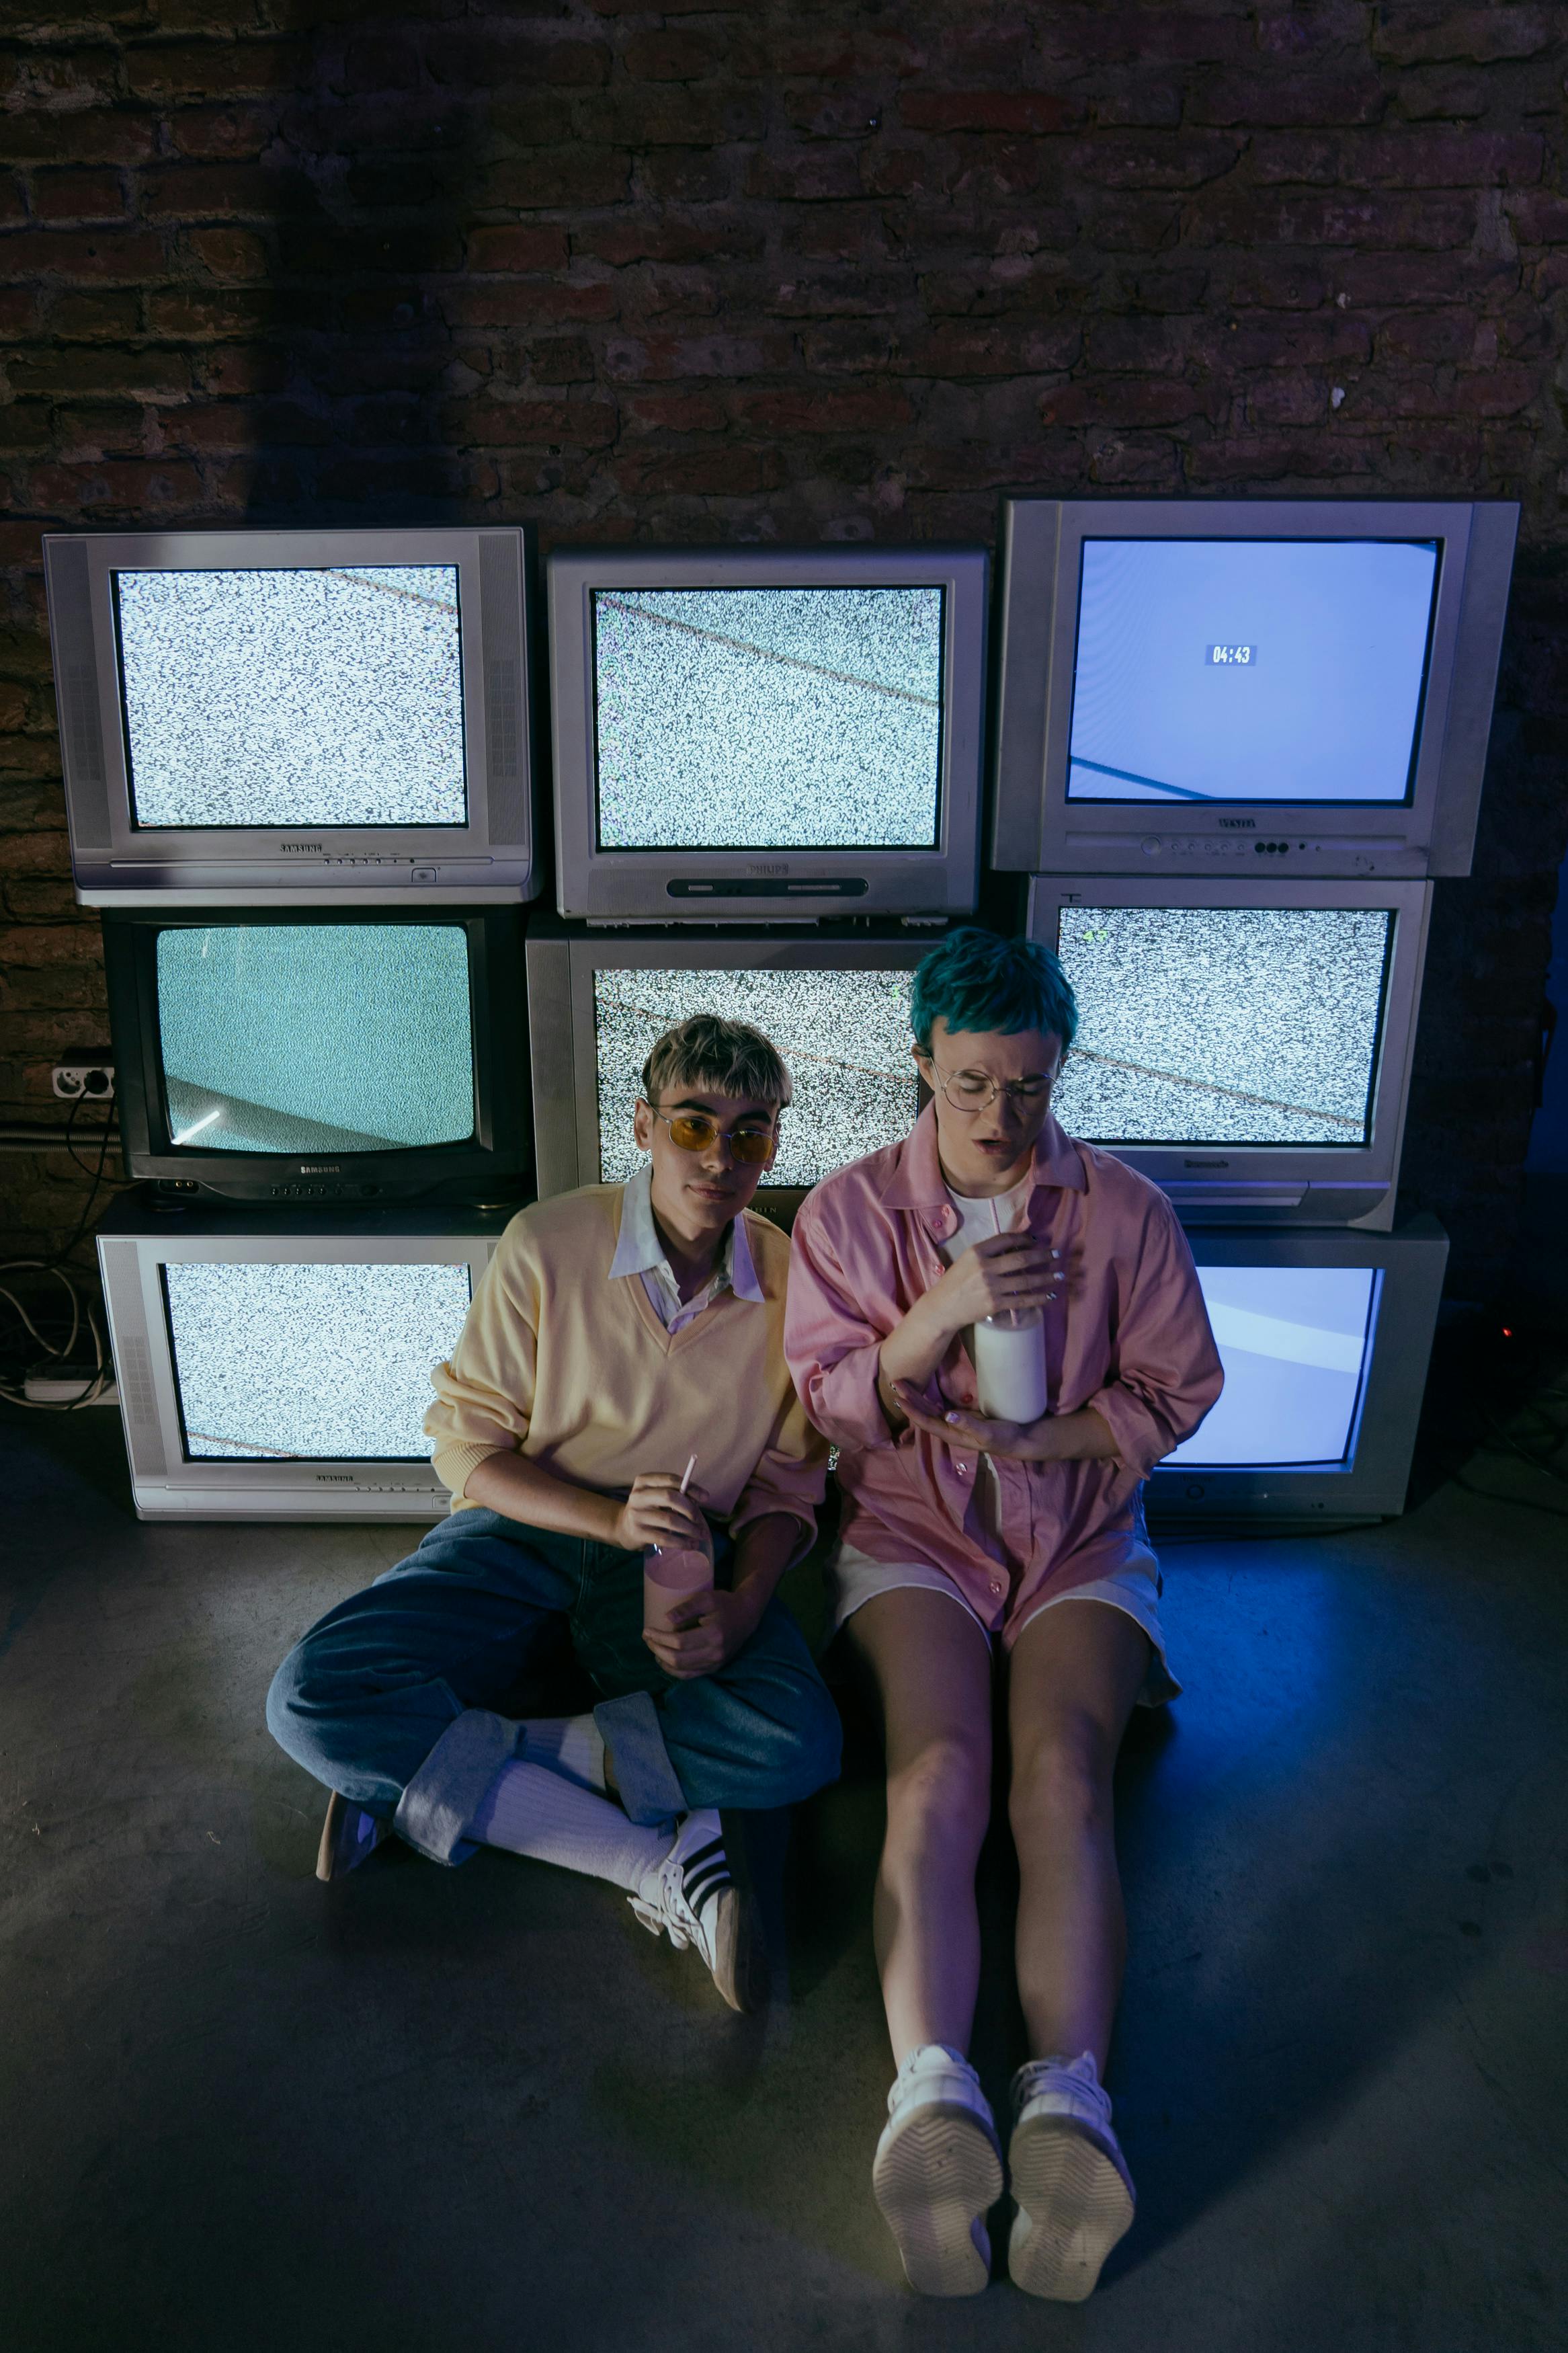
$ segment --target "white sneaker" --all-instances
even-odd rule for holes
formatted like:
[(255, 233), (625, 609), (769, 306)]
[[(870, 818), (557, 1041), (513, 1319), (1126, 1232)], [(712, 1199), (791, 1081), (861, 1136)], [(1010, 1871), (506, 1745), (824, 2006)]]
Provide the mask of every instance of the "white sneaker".
[(991, 2253), (984, 2216), (1003, 2192), (1001, 2153), (991, 2108), (969, 2062), (948, 2046), (928, 2044), (909, 2054), (889, 2095), (889, 2120), (879, 2139), (872, 2173), (874, 2195), (899, 2248), (911, 2286), (931, 2296), (955, 2296), (981, 2293), (989, 2284)]
[(665, 1859), (645, 1877), (638, 1894), (628, 1899), (638, 1920), (656, 1936), (666, 1930), (677, 1949), (695, 1947), (709, 1968), (721, 1996), (734, 2010), (746, 2012), (754, 2007), (753, 1972), (761, 1953), (752, 1905), (731, 1876), (717, 1810), (702, 1809), (685, 1815)]
[(1110, 2122), (1111, 2104), (1100, 2082), (1093, 2054), (1086, 2051), (1074, 2062), (1058, 2056), (1020, 2067), (1012, 2084), (1015, 2123), (1009, 2151), (1011, 2183), (1017, 2208), (1009, 2240), (1009, 2268), (1014, 2284), (1031, 2295), (1055, 2300), (1081, 2301), (1092, 2292), (1106, 2255), (1131, 2226), (1136, 2203), (1133, 2187)]

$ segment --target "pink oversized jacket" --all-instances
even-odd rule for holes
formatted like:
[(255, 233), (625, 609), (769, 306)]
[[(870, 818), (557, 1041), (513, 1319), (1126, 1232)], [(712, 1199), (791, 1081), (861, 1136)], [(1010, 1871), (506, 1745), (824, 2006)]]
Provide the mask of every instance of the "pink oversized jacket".
[[(1189, 1248), (1171, 1205), (1152, 1184), (1108, 1154), (1068, 1138), (1050, 1117), (1037, 1145), (1026, 1220), (1034, 1236), (1060, 1250), (1067, 1275), (1065, 1304), (1045, 1310), (1050, 1409), (1060, 1414), (1091, 1406), (1111, 1428), (1117, 1458), (1037, 1465), (996, 1458), (1004, 1561), (980, 1529), (973, 1496), (980, 1465), (971, 1451), (910, 1431), (892, 1440), (876, 1391), (880, 1343), (945, 1270), (937, 1248), (959, 1223), (940, 1168), (934, 1113), (928, 1105), (907, 1139), (839, 1170), (808, 1195), (795, 1220), (785, 1320), (785, 1356), (812, 1423), (840, 1450), (837, 1476), (846, 1496), (843, 1538), (879, 1561), (926, 1561), (949, 1574), (984, 1622), (1009, 1641), (1041, 1599), (1113, 1572), (1142, 1539), (1138, 1490), (1148, 1472), (1196, 1428), (1221, 1391), (1224, 1377)], [(956, 1339), (930, 1386), (946, 1408), (976, 1406), (975, 1367)]]

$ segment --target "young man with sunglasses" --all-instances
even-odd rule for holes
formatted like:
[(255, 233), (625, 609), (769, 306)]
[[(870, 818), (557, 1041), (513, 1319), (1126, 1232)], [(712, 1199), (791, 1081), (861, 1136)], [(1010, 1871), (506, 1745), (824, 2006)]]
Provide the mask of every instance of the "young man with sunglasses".
[[(1132, 2189), (1101, 2084), (1123, 1964), (1124, 1929), (1112, 1825), (1111, 1769), (1132, 1708), (1173, 1697), (1158, 1614), (1160, 1578), (1139, 1506), (1142, 1478), (1199, 1423), (1221, 1388), (1221, 1370), (1187, 1243), (1164, 1197), (1116, 1158), (1064, 1134), (1049, 1105), (1077, 1018), (1067, 977), (1046, 948), (965, 927), (921, 961), (913, 988), (914, 1061), (931, 1097), (908, 1139), (841, 1169), (811, 1194), (795, 1220), (786, 1344), (797, 1387), (817, 1428), (837, 1444), (847, 1507), (835, 1566), (836, 1620), (868, 1668), (881, 1700), (888, 1763), (888, 1824), (873, 1910), (875, 1940), (897, 2073), (872, 2179), (912, 2285), (939, 2296), (979, 2293), (990, 2278), (984, 2215), (1004, 2187), (1001, 2142), (968, 2052), (980, 1971), (974, 1871), (990, 1814), (995, 1651), (1005, 1659), (1012, 1823), (1020, 1872), (1016, 1971), (1031, 2056), (1013, 2080), (1011, 2278), (1029, 2293), (1080, 2300), (1132, 2216)], [(1041, 1316), (1048, 1404), (1041, 1419), (1023, 1423), (981, 1414), (973, 1326), (1020, 1309)]]
[[(747, 1025), (699, 1015), (661, 1037), (645, 1065), (634, 1133), (649, 1161), (626, 1185), (598, 1184), (531, 1206), (510, 1223), (486, 1271), (426, 1423), (453, 1509), (411, 1556), (323, 1618), (282, 1663), (268, 1699), (268, 1725), (286, 1749), (333, 1791), (319, 1869), (333, 1877), (394, 1831), (430, 1859), (456, 1864), (484, 1842), (598, 1875), (624, 1887), (642, 1925), (697, 1948), (731, 2007), (750, 2007), (754, 1951), (751, 1909), (735, 1881), (720, 1810), (780, 1808), (807, 1797), (838, 1772), (839, 1722), (802, 1637), (773, 1589), (813, 1539), (827, 1451), (799, 1405), (782, 1351), (789, 1240), (747, 1207), (774, 1155), (790, 1076), (772, 1044)], [(516, 1719), (506, 1703), (552, 1620), (564, 1623), (600, 1703), (576, 1716)], [(672, 1630), (644, 1633), (644, 1552), (651, 1546), (694, 1548), (715, 1561), (713, 1589), (676, 1612)]]

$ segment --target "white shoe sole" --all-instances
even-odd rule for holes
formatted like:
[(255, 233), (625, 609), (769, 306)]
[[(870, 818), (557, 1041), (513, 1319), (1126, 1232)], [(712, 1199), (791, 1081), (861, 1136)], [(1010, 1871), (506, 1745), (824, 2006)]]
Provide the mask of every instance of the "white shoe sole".
[(925, 2295), (952, 2297), (983, 2293), (990, 2280), (989, 2243), (981, 2227), (984, 2251), (975, 2242), (974, 2226), (1002, 2194), (1003, 2172), (999, 2148), (974, 2115), (967, 2109), (934, 2102), (919, 2105), (879, 2145), (873, 2168), (873, 2195), (894, 2237), (910, 2285)]
[(1019, 2289), (1042, 2298), (1071, 2302), (1084, 2301), (1095, 2288), (1104, 2260), (1134, 2220), (1134, 2198), (1124, 2172), (1097, 2138), (1071, 2118), (1047, 2116), (1018, 2125), (1008, 2150), (1012, 2189), (1018, 2209), (1009, 2243), (1009, 2274)]

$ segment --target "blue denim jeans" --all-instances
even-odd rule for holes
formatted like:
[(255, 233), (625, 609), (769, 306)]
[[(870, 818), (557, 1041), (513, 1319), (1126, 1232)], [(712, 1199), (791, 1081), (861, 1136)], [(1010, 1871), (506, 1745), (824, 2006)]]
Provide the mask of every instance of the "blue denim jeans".
[[(628, 1815), (649, 1824), (695, 1807), (774, 1808), (798, 1801), (837, 1777), (840, 1749), (839, 1718), (791, 1614), (775, 1598), (738, 1654), (715, 1673), (682, 1682), (667, 1677), (643, 1642), (642, 1554), (534, 1529), (482, 1508), (460, 1510), (428, 1532), (414, 1554), (326, 1614), (284, 1659), (267, 1698), (267, 1723), (282, 1747), (321, 1783), (385, 1818), (419, 1851), (444, 1862), (462, 1862), (474, 1848), (464, 1833), (503, 1763), (524, 1750), (522, 1726), (495, 1711), (557, 1620), (564, 1617), (577, 1657), (603, 1697), (594, 1712)], [(716, 1572), (723, 1582), (732, 1547), (716, 1535)]]

